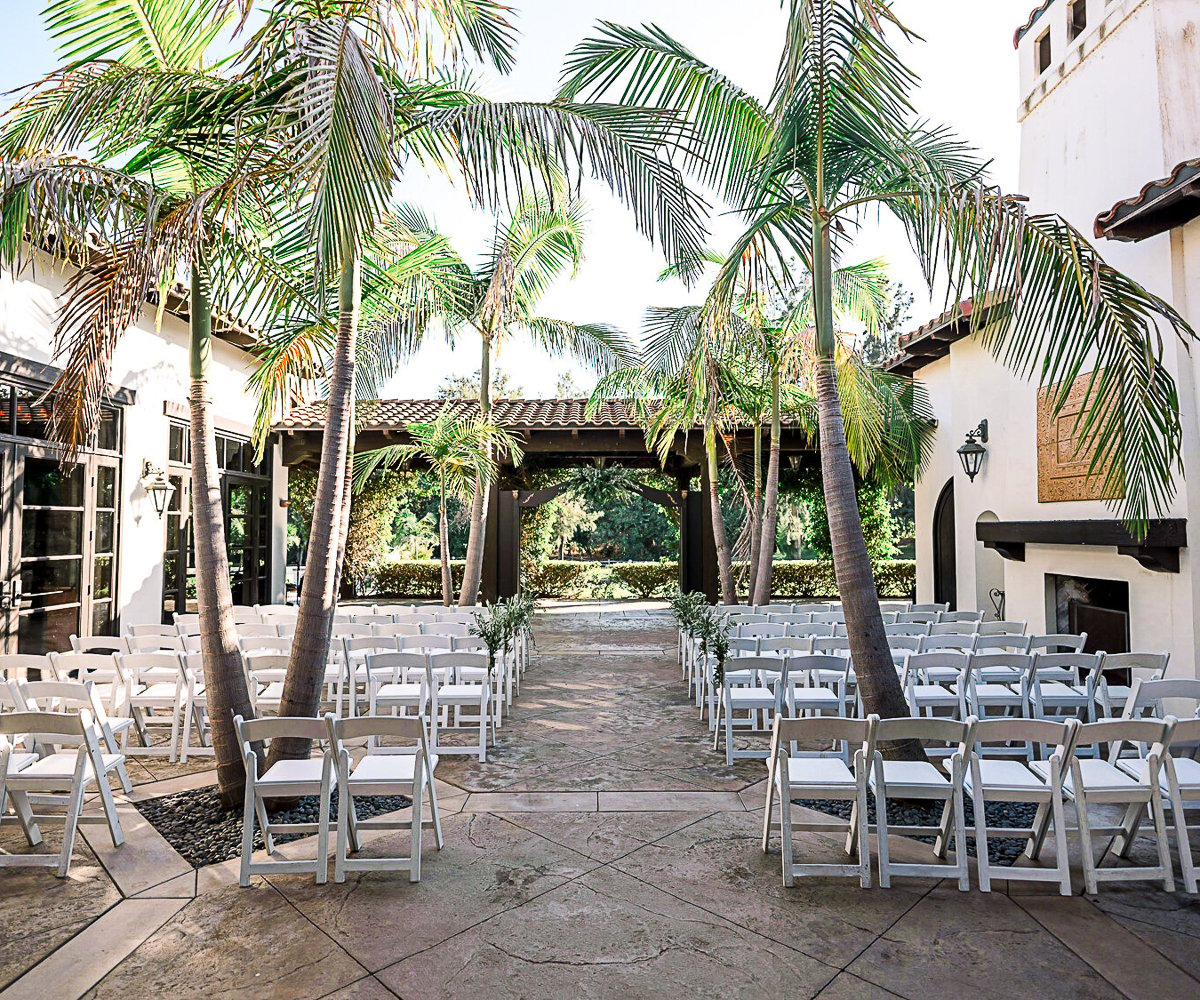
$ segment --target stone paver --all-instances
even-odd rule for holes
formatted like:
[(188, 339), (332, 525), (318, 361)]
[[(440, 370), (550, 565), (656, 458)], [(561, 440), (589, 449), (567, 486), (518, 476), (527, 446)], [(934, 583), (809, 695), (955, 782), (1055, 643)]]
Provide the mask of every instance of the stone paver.
[[(342, 1000), (484, 996), (492, 998), (742, 996), (847, 1000), (1146, 996), (1158, 1000), (1200, 996), (1200, 900), (1139, 885), (1112, 885), (1096, 899), (1060, 898), (1041, 887), (1001, 882), (987, 895), (931, 880), (898, 879), (892, 890), (860, 890), (852, 880), (805, 879), (789, 890), (781, 886), (777, 836), (768, 855), (759, 846), (765, 773), (761, 761), (724, 762), (682, 686), (669, 619), (649, 605), (551, 607), (539, 620), (533, 662), (486, 765), (465, 757), (442, 759), (437, 774), (447, 846), (439, 853), (427, 837), (422, 882), (412, 885), (403, 873), (369, 873), (319, 887), (302, 875), (257, 876), (248, 890), (238, 889), (236, 860), (194, 872), (125, 804), (128, 845), (115, 852), (95, 826), (80, 840), (70, 879), (60, 882), (48, 870), (9, 870), (0, 875), (0, 987), (40, 989), (39, 996), (338, 998)], [(127, 802), (211, 783), (211, 758), (178, 765), (143, 757), (130, 765), (137, 787)], [(797, 849), (815, 860), (844, 858), (837, 836), (799, 836)], [(407, 834), (379, 832), (365, 837), (364, 854), (402, 852)], [(897, 838), (891, 849), (897, 858), (928, 857), (928, 846)], [(21, 850), (19, 831), (0, 829), (0, 849)], [(312, 839), (287, 845), (281, 853), (312, 856)]]

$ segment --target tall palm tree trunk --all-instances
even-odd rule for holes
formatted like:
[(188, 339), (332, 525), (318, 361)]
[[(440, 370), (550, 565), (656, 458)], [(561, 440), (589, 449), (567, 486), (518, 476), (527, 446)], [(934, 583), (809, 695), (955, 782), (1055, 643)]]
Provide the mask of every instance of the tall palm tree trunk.
[[(296, 629), (279, 712), (281, 716), (315, 717), (318, 711), (336, 604), (340, 559), (339, 548), (346, 512), (343, 508), (347, 487), (346, 468), (353, 428), (353, 394), (356, 340), (361, 294), (360, 262), (356, 252), (345, 250), (339, 293), (339, 322), (320, 465), (313, 506), (314, 511)], [(312, 741), (291, 738), (272, 740), (268, 765), (282, 759), (307, 758)]]
[[(459, 606), (468, 606), (476, 604), (478, 600), (486, 540), (487, 512), (490, 496), (490, 483), (482, 477), (477, 477), (470, 511), (469, 534)], [(482, 337), (482, 349), (480, 379), (480, 412), (483, 420), (489, 420), (491, 412), (490, 373), (490, 337), (485, 333)]]
[[(886, 718), (910, 715), (890, 653), (872, 569), (863, 534), (852, 467), (846, 443), (836, 377), (831, 286), (831, 253), (827, 223), (819, 220), (814, 240), (814, 304), (817, 328), (817, 389), (822, 477), (833, 552), (834, 569), (841, 598), (859, 690), (865, 711)], [(911, 741), (886, 747), (889, 757), (908, 759), (925, 759), (919, 743)]]
[(705, 442), (709, 483), (708, 485), (713, 533), (718, 565), (718, 571), (723, 603), (733, 605), (738, 603), (736, 586), (733, 574), (730, 546), (721, 508), (719, 492), (719, 470), (716, 441), (717, 428), (711, 426), (705, 429)]
[(190, 442), (192, 458), (192, 514), (202, 661), (220, 799), (227, 809), (242, 801), (246, 779), (241, 748), (233, 724), (235, 714), (251, 719), (254, 713), (243, 669), (233, 617), (230, 575), (212, 409), (212, 392), (209, 380), (212, 346), (211, 308), (206, 277), (198, 263), (191, 270), (190, 335)]
[(761, 537), (763, 512), (762, 471), (762, 422), (756, 419), (753, 425), (753, 489), (751, 501), (751, 543), (747, 589), (747, 602), (753, 605), (761, 554)]
[(453, 585), (449, 546), (445, 472), (442, 468), (439, 475), (439, 540), (443, 605), (449, 607), (453, 602)]
[(771, 597), (772, 572), (778, 521), (778, 502), (781, 454), (781, 421), (780, 378), (778, 365), (772, 371), (772, 418), (761, 538), (757, 577), (755, 581), (752, 600), (756, 604), (769, 604)]

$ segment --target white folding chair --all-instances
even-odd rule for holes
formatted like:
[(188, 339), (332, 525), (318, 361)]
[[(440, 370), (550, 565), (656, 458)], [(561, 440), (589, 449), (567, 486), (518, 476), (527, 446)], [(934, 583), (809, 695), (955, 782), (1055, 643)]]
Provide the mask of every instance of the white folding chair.
[(261, 635), (239, 635), (238, 644), (243, 654), (250, 653), (269, 653), (290, 654), (293, 641), (291, 637), (268, 633)]
[[(297, 738), (316, 741), (329, 739), (328, 724), (322, 719), (283, 717), (246, 720), (239, 715), (234, 717), (235, 729), (242, 744), (243, 758), (247, 777), (243, 813), (243, 835), (239, 885), (249, 886), (251, 875), (281, 872), (315, 872), (317, 885), (326, 883), (330, 806), (331, 794), (338, 784), (330, 752), (318, 758), (280, 760), (259, 774), (262, 762), (255, 750), (255, 745), (266, 747), (266, 741), (279, 738)], [(278, 834), (318, 833), (316, 859), (253, 861), (253, 835), (256, 818), (269, 856), (275, 853), (274, 836)], [(313, 794), (319, 797), (318, 818), (316, 823), (276, 823), (271, 821), (266, 806), (267, 799), (294, 798)]]
[(1031, 636), (1030, 652), (1039, 653), (1066, 653), (1071, 652), (1082, 653), (1087, 640), (1087, 632), (1078, 634), (1062, 633), (1042, 634)]
[(125, 638), (119, 636), (93, 635), (79, 636), (74, 634), (70, 636), (71, 651), (77, 653), (88, 653), (106, 655), (110, 655), (117, 652), (126, 652), (128, 648)]
[[(1130, 652), (1117, 654), (1102, 652), (1091, 679), (1091, 687), (1096, 701), (1105, 716), (1114, 717), (1123, 715), (1125, 706), (1131, 695), (1136, 670), (1149, 674), (1147, 679), (1159, 679), (1165, 676), (1169, 661), (1169, 653), (1146, 653)], [(1109, 676), (1114, 670), (1128, 674), (1129, 680), (1122, 678), (1119, 683), (1113, 683)]]
[(437, 685), (433, 677), (427, 653), (383, 651), (366, 655), (369, 681), (369, 714), (373, 716), (385, 714), (396, 715), (399, 708), (399, 715), (433, 715), (437, 710)]
[[(786, 661), (779, 657), (752, 655), (728, 660), (720, 682), (717, 725), (714, 737), (714, 749), (718, 749), (722, 730), (721, 719), (723, 715), (727, 765), (732, 766), (734, 760), (744, 758), (767, 759), (770, 750), (741, 750), (734, 747), (734, 730), (765, 732), (780, 710), (782, 686), (779, 680), (784, 674)], [(747, 712), (746, 721), (737, 720), (734, 714), (739, 712)], [(776, 679), (774, 690), (767, 675), (773, 675)]]
[[(15, 685), (13, 706), (17, 710), (68, 713), (76, 714), (82, 710), (89, 711), (98, 730), (102, 749), (110, 755), (120, 755), (122, 759), (110, 769), (117, 773), (123, 792), (131, 792), (133, 787), (121, 749), (118, 733), (112, 726), (102, 703), (91, 681), (45, 681), (28, 681)], [(132, 720), (124, 719), (121, 734), (127, 729)], [(4, 810), (0, 802), (0, 814)]]
[[(369, 717), (339, 720), (327, 713), (325, 720), (329, 733), (331, 752), (335, 759), (340, 789), (335, 854), (335, 882), (343, 883), (348, 871), (408, 870), (411, 882), (420, 882), (424, 794), (428, 792), (437, 848), (441, 850), (444, 843), (434, 782), (438, 756), (430, 752), (425, 727), (420, 717)], [(350, 854), (361, 850), (360, 831), (372, 829), (411, 829), (411, 844), (409, 857), (353, 858)], [(357, 818), (354, 796), (388, 796), (405, 794), (412, 799), (410, 820), (380, 818), (368, 820)], [(404, 754), (369, 750), (352, 768), (350, 754), (345, 744), (366, 737), (370, 749), (380, 738), (408, 741), (416, 745)]]
[[(811, 714), (844, 717), (847, 713), (846, 675), (849, 664), (848, 659), (838, 655), (786, 652), (786, 668), (783, 680), (783, 701), (788, 717), (793, 718)], [(773, 651), (773, 655), (780, 655), (784, 651)]]
[[(170, 726), (169, 760), (173, 763), (176, 759), (181, 719), (187, 686), (179, 652), (155, 651), (141, 653), (115, 654), (118, 665), (124, 675), (127, 688), (125, 701), (140, 733), (147, 734), (151, 726)], [(122, 739), (121, 752), (128, 755), (161, 754), (161, 749), (144, 737), (144, 746), (133, 748), (127, 746), (127, 729)], [(155, 713), (170, 712), (169, 723)]]
[(938, 622), (939, 612), (931, 611), (910, 610), (909, 612), (903, 612), (897, 613), (895, 624), (916, 624), (931, 625)]
[[(979, 886), (982, 892), (991, 892), (991, 879), (1058, 882), (1062, 896), (1072, 895), (1064, 804), (1063, 782), (1079, 726), (1075, 718), (1060, 722), (1014, 718), (977, 719), (973, 731), (969, 766), (964, 778), (965, 794), (971, 797), (973, 805)], [(1055, 840), (1055, 867), (993, 866), (988, 851), (988, 837), (1027, 838), (1025, 857), (1038, 861), (1051, 823)], [(985, 806), (990, 802), (1036, 803), (1038, 808), (1032, 825), (1028, 828), (988, 827)], [(1046, 766), (1035, 771), (1026, 761), (996, 758), (1015, 742), (1037, 746)]]
[(938, 623), (982, 623), (983, 615), (982, 611), (963, 610), (954, 612), (946, 611), (941, 612)]
[[(29, 680), (46, 680), (53, 679), (55, 675), (48, 656), (31, 654), (0, 654), (0, 681), (6, 680), (19, 683)], [(36, 672), (37, 676), (31, 677), (31, 672)]]
[(900, 681), (912, 716), (932, 717), (937, 710), (948, 712), (951, 717), (957, 715), (960, 707), (959, 688), (968, 663), (969, 653), (953, 649), (930, 652), (921, 652), (905, 655)]
[(928, 635), (931, 627), (929, 622), (898, 622), (891, 624), (885, 624), (885, 633), (889, 638), (894, 636), (917, 637)]
[(741, 638), (772, 638), (785, 636), (787, 632), (787, 626), (782, 623), (763, 622), (738, 625), (734, 633), (735, 636)]
[[(90, 681), (105, 710), (113, 732), (118, 736), (135, 723), (126, 701), (127, 688), (125, 676), (118, 666), (115, 656), (110, 653), (52, 653), (47, 654), (54, 679), (65, 681)], [(146, 734), (138, 732), (145, 746), (149, 742)]]
[(949, 605), (947, 601), (942, 603), (912, 603), (909, 608), (909, 613), (930, 613), (939, 614), (949, 612)]
[(125, 627), (125, 636), (154, 636), (172, 638), (179, 638), (179, 632), (175, 625), (154, 623), (152, 624), (130, 624)]
[(953, 640), (972, 641), (976, 633), (977, 622), (963, 621), (961, 622), (954, 622), (936, 623), (929, 626), (928, 640)]
[(960, 699), (959, 718), (975, 716), (981, 719), (995, 715), (1025, 717), (1027, 704), (1027, 687), (1032, 666), (1032, 657), (1026, 654), (999, 652), (969, 654), (961, 680), (953, 686)]
[[(880, 883), (883, 888), (890, 887), (892, 875), (944, 878), (957, 876), (960, 891), (969, 890), (969, 874), (963, 803), (964, 778), (966, 763), (961, 747), (970, 745), (973, 718), (963, 721), (935, 718), (895, 718), (878, 720), (875, 731), (876, 748), (873, 755), (874, 762), (868, 784), (876, 805)], [(899, 863), (891, 861), (888, 839), (891, 832), (908, 836), (935, 835), (934, 856), (945, 860), (952, 836), (955, 854), (955, 863)], [(948, 773), (941, 771), (929, 761), (884, 760), (878, 745), (910, 740), (938, 743), (953, 749), (946, 766)], [(886, 804), (892, 799), (942, 802), (942, 814), (938, 826), (928, 824), (889, 826)]]
[(339, 643), (342, 653), (343, 671), (335, 686), (334, 703), (338, 712), (342, 711), (343, 695), (347, 696), (349, 717), (358, 715), (358, 689), (361, 684), (365, 698), (370, 698), (370, 686), (369, 659), (372, 654), (396, 651), (398, 643), (394, 637), (367, 635), (343, 636)]
[[(97, 728), (89, 710), (83, 709), (77, 713), (13, 712), (0, 714), (0, 803), (11, 798), (17, 820), (31, 848), (43, 843), (38, 822), (63, 821), (64, 827), (63, 844), (58, 854), (0, 854), (0, 866), (27, 866), (56, 867), (58, 878), (67, 877), (79, 822), (106, 822), (114, 847), (120, 847), (125, 841), (107, 777), (122, 759), (121, 755), (102, 753)], [(71, 751), (58, 749), (22, 766), (13, 750), (14, 736), (23, 735), (42, 747), (73, 747)], [(93, 783), (99, 793), (104, 815), (96, 816), (84, 814), (85, 794)], [(65, 815), (35, 814), (29, 796), (34, 796), (36, 804), (63, 807)], [(0, 824), (6, 819), (0, 812)]]
[[(783, 885), (792, 886), (796, 877), (827, 876), (857, 876), (863, 889), (871, 886), (867, 807), (868, 774), (874, 754), (874, 733), (879, 720), (873, 714), (865, 719), (826, 718), (787, 719), (776, 716), (772, 731), (762, 842), (764, 854), (769, 850), (773, 806), (777, 796), (779, 806)], [(844, 833), (846, 854), (858, 858), (857, 864), (796, 863), (793, 836), (795, 831)], [(795, 797), (826, 801), (849, 801), (853, 803), (849, 822), (796, 822), (792, 802)], [(834, 742), (836, 748), (825, 756), (791, 754), (788, 747), (803, 741)], [(854, 746), (852, 767), (845, 764)]]
[[(180, 741), (180, 761), (185, 764), (192, 755), (215, 756), (215, 749), (212, 745), (208, 735), (207, 691), (205, 686), (202, 654), (198, 652), (186, 652), (181, 658), (185, 681), (182, 731)], [(190, 745), (193, 722), (199, 734), (199, 744), (196, 748)], [(247, 677), (249, 692), (253, 703), (257, 690)]]
[(470, 626), (464, 622), (446, 621), (437, 621), (428, 623), (424, 623), (421, 627), (423, 635), (446, 637), (465, 637), (470, 635)]
[(879, 605), (881, 613), (894, 613), (896, 614), (908, 612), (911, 608), (911, 603), (907, 601), (882, 601)]
[[(486, 762), (487, 740), (490, 726), (493, 744), (496, 738), (492, 694), (492, 683), (486, 654), (472, 653), (441, 652), (430, 654), (429, 661), (431, 674), (436, 677), (452, 673), (452, 680), (440, 683), (435, 695), (437, 707), (448, 712), (447, 724), (443, 725), (436, 713), (432, 714), (433, 752), (440, 754), (477, 754), (480, 762)], [(446, 732), (468, 728), (471, 722), (477, 722), (479, 737), (477, 747), (447, 744), (442, 741)], [(463, 709), (475, 709), (478, 714), (472, 715)]]
[(978, 621), (976, 631), (980, 636), (1015, 635), (1025, 636), (1028, 622), (1023, 621), (998, 620), (996, 621)]
[(790, 637), (808, 638), (815, 637), (833, 637), (835, 632), (835, 625), (827, 623), (795, 623), (788, 625), (786, 635)]
[[(1082, 846), (1082, 861), (1086, 892), (1095, 895), (1100, 881), (1122, 881), (1161, 880), (1165, 891), (1172, 892), (1174, 885), (1160, 784), (1162, 777), (1160, 766), (1169, 730), (1166, 721), (1150, 719), (1108, 719), (1081, 725), (1078, 730), (1069, 769), (1063, 780), (1064, 795), (1075, 803)], [(1156, 837), (1159, 864), (1151, 866), (1098, 867), (1110, 849), (1127, 855), (1142, 816), (1149, 809)], [(1113, 752), (1119, 759), (1122, 744), (1146, 744), (1151, 748), (1142, 760), (1142, 770), (1137, 777), (1100, 756), (1101, 745), (1113, 745)], [(1126, 807), (1124, 819), (1117, 826), (1093, 826), (1089, 811), (1091, 805), (1118, 804)], [(1098, 835), (1114, 836), (1097, 859), (1094, 839)], [(1049, 775), (1049, 762), (1035, 761), (1029, 766), (1043, 778)], [(1094, 749), (1091, 758), (1081, 758), (1080, 751), (1084, 746)]]
[(1035, 653), (1028, 688), (1032, 718), (1045, 719), (1067, 716), (1086, 717), (1087, 721), (1096, 721), (1095, 678), (1100, 659), (1096, 654), (1074, 653)]
[(256, 712), (261, 712), (265, 709), (279, 710), (290, 656), (285, 653), (252, 651), (242, 653), (242, 660), (246, 675), (249, 693)]
[(394, 622), (390, 624), (374, 624), (373, 629), (373, 635), (389, 637), (399, 637), (420, 635), (421, 627), (419, 623)]
[(980, 653), (997, 653), (1004, 652), (1011, 653), (1028, 654), (1030, 650), (1031, 636), (1008, 633), (999, 634), (975, 634), (973, 652)]

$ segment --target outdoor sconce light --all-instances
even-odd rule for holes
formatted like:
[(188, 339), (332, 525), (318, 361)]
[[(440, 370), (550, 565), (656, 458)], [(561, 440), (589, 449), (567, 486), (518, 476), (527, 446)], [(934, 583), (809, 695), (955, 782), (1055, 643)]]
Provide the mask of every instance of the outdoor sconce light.
[(144, 463), (142, 476), (140, 480), (144, 490), (150, 495), (157, 513), (161, 517), (165, 511), (175, 490), (163, 468), (155, 466), (148, 458)]
[(988, 441), (988, 420), (983, 419), (976, 428), (967, 433), (965, 443), (956, 450), (968, 479), (973, 482), (980, 471), (983, 459), (986, 453), (986, 448), (982, 445)]

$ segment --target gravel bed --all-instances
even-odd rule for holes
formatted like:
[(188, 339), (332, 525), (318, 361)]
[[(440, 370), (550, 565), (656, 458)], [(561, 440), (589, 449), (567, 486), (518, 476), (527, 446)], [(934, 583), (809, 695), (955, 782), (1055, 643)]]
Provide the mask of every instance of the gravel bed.
[[(224, 810), (214, 785), (136, 803), (136, 808), (189, 864), (198, 868), (240, 857), (242, 837), (242, 808)], [(367, 819), (411, 806), (411, 799), (405, 796), (355, 797), (356, 812), (360, 819)], [(289, 810), (268, 810), (271, 821), (283, 823), (316, 823), (320, 799), (315, 796), (304, 796)], [(338, 794), (335, 789), (331, 804), (331, 843), (336, 829)], [(274, 837), (275, 843), (286, 843), (310, 834), (285, 834)], [(265, 848), (263, 837), (255, 825), (255, 849)]]
[[(937, 825), (940, 821), (942, 810), (941, 804), (889, 801), (887, 814), (889, 825)], [(1038, 807), (1033, 803), (987, 803), (985, 807), (988, 827), (1027, 828), (1032, 825)], [(990, 835), (988, 839), (989, 861), (993, 864), (1012, 866), (1025, 849), (1026, 839), (1006, 838)], [(826, 813), (848, 821), (851, 814), (852, 802), (793, 799), (793, 804)], [(965, 816), (967, 839), (967, 853), (973, 857), (977, 854), (974, 833), (974, 815), (972, 802), (968, 799), (965, 803)], [(873, 799), (868, 797), (868, 821), (873, 825), (876, 821), (876, 809)], [(936, 838), (932, 836), (914, 836), (913, 839), (932, 844)]]

